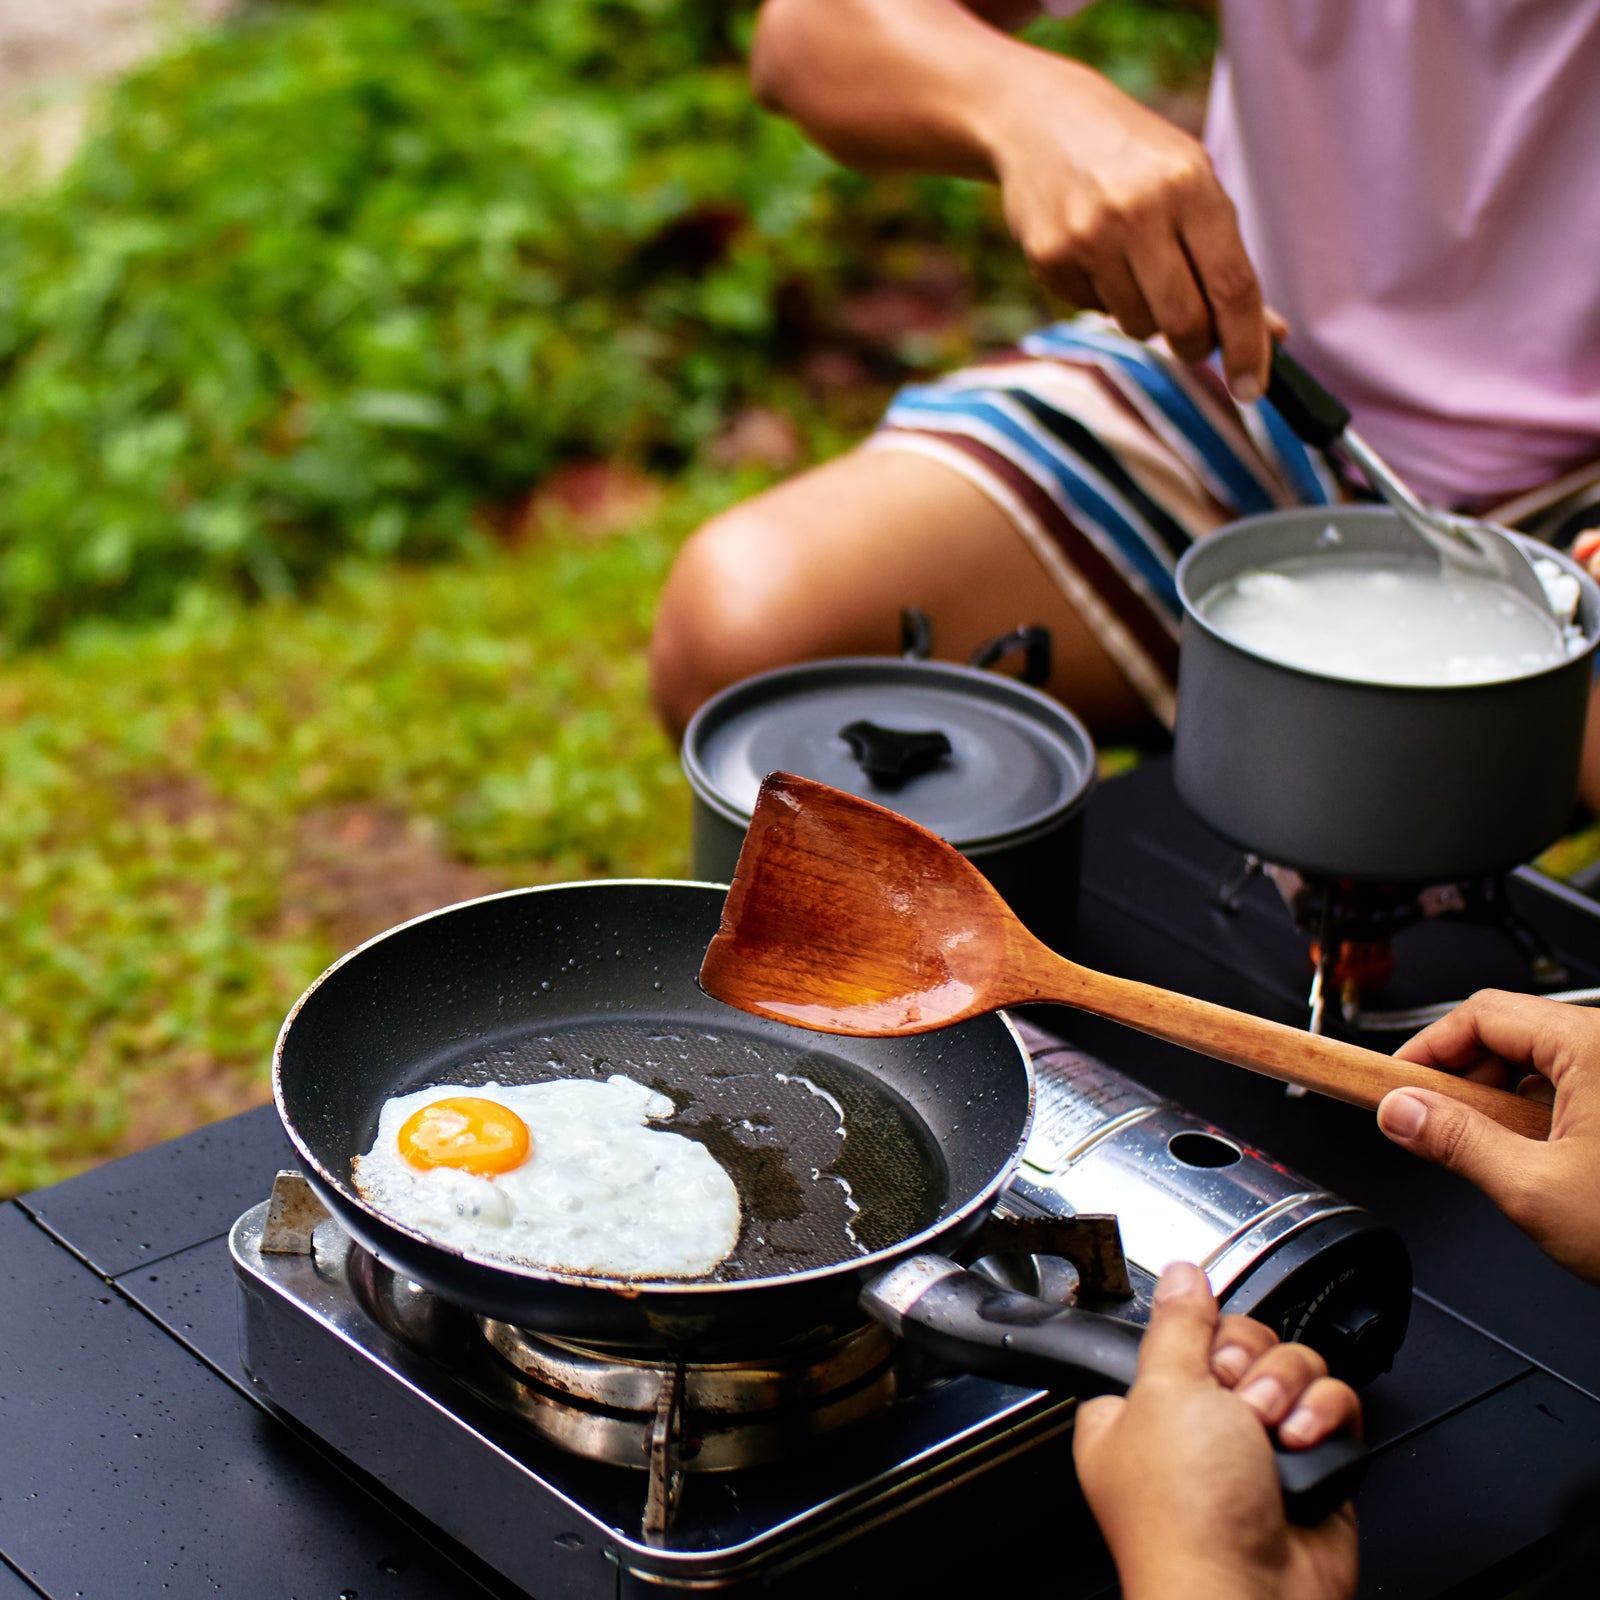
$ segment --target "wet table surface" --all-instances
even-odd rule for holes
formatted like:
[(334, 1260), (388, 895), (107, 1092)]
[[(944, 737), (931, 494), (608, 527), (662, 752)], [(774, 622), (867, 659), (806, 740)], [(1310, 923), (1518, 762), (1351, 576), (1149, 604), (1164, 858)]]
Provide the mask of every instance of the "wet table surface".
[[(0, 1256), (9, 1282), (0, 1317), (0, 1600), (228, 1596), (313, 1600), (511, 1596), (470, 1558), (255, 1403), (237, 1366), (237, 1311), (225, 1232), (290, 1157), (273, 1111), (264, 1107), (0, 1207)], [(1378, 1214), (1406, 1236), (1417, 1273), (1412, 1328), (1395, 1368), (1364, 1396), (1375, 1458), (1360, 1500), (1364, 1596), (1505, 1595), (1554, 1559), (1568, 1507), (1600, 1482), (1600, 1293), (1561, 1273), (1466, 1184), (1409, 1159), (1378, 1136), (1368, 1114), (1313, 1097), (1288, 1100), (1280, 1087), (1086, 1017), (1051, 1009), (1033, 1019)], [(1103, 787), (1090, 809), (1079, 956), (1088, 963), (1295, 1022), (1304, 1020), (1306, 953), (1270, 885), (1256, 881), (1231, 916), (1211, 905), (1211, 892), (1236, 857), (1181, 809), (1161, 761)], [(987, 1571), (1066, 1597), (1114, 1593), (1114, 1579), (1058, 1446), (1027, 1457), (1027, 1470), (971, 1485), (765, 1591), (869, 1595), (948, 1575), (952, 1540), (981, 1549)], [(1400, 936), (1392, 1005), (1455, 997), (1486, 984), (1527, 987), (1518, 959), (1494, 932), (1425, 925)], [(1524, 876), (1514, 896), (1581, 982), (1600, 982), (1600, 908)]]

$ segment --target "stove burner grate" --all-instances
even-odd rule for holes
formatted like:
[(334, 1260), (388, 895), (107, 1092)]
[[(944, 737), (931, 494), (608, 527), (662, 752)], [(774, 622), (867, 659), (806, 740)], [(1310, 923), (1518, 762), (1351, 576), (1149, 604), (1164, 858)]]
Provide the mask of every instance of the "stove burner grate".
[(1506, 873), (1435, 885), (1396, 884), (1305, 874), (1246, 854), (1217, 886), (1212, 903), (1227, 913), (1237, 910), (1245, 887), (1258, 874), (1274, 883), (1298, 930), (1309, 939), (1313, 974), (1308, 996), (1309, 1032), (1322, 1033), (1327, 1030), (1329, 998), (1337, 996), (1339, 1021), (1351, 1032), (1385, 1032), (1406, 1027), (1414, 1012), (1387, 1013), (1364, 1008), (1363, 998), (1386, 987), (1396, 964), (1391, 940), (1404, 930), (1424, 920), (1445, 919), (1493, 928), (1504, 934), (1525, 963), (1532, 986), (1541, 993), (1557, 990), (1569, 976), (1542, 936), (1511, 904)]

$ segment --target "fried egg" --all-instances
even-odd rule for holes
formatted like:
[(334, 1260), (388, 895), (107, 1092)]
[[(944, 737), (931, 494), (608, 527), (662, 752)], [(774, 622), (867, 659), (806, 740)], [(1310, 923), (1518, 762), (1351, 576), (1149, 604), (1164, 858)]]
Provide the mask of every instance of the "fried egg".
[(674, 1114), (673, 1101), (621, 1074), (602, 1082), (570, 1079), (528, 1085), (436, 1086), (385, 1101), (373, 1147), (351, 1161), (356, 1189), (377, 1211), (444, 1244), (495, 1260), (580, 1274), (637, 1279), (691, 1278), (707, 1274), (734, 1250), (741, 1226), (740, 1200), (733, 1181), (703, 1145), (683, 1135), (646, 1126)]

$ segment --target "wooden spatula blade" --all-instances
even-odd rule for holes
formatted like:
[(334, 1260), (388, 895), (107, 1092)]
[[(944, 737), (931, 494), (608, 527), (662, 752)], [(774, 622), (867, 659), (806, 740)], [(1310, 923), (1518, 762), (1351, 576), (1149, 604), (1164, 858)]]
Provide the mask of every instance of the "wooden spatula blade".
[(981, 874), (942, 839), (893, 811), (793, 774), (774, 773), (762, 785), (720, 924), (702, 965), (699, 984), (708, 994), (750, 1012), (830, 1033), (882, 1036), (929, 1031), (1008, 1003), (993, 990), (1012, 915)]

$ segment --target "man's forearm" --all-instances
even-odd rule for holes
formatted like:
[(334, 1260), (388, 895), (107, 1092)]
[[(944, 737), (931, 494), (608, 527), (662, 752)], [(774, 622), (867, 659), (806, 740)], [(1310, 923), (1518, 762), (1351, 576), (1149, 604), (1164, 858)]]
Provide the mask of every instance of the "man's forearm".
[(934, 172), (985, 179), (995, 177), (996, 147), (1027, 107), (1071, 89), (1072, 79), (1088, 70), (1013, 39), (996, 27), (1019, 25), (1035, 12), (1033, 0), (976, 0), (972, 9), (957, 0), (767, 0), (759, 19), (751, 63), (752, 86), (764, 104), (795, 119), (816, 142), (843, 161), (866, 171)]

